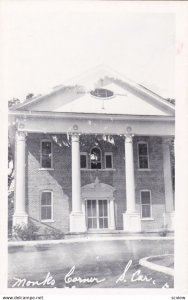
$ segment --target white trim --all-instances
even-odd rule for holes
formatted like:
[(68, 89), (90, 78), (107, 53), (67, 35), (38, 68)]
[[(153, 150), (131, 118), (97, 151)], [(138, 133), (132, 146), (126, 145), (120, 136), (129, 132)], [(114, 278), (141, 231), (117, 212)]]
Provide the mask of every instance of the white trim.
[[(53, 165), (53, 144), (52, 140), (48, 139), (43, 139), (41, 140), (40, 141), (40, 166), (39, 170), (54, 170)], [(42, 144), (43, 142), (47, 142), (51, 143), (51, 166), (50, 168), (46, 168), (42, 167)]]
[(98, 172), (105, 171), (116, 171), (116, 169), (107, 168), (105, 169), (92, 169), (86, 168), (88, 169), (81, 169), (81, 171), (93, 171), (91, 172), (96, 171), (100, 171)]
[[(141, 191), (140, 189), (140, 208), (141, 220), (153, 220), (152, 213), (152, 207), (151, 194), (151, 190), (146, 189), (142, 189)], [(141, 196), (142, 192), (149, 192), (150, 196), (150, 217), (148, 217), (144, 218), (142, 215), (142, 204), (143, 206), (142, 202), (142, 198)]]
[(40, 168), (37, 170), (41, 171), (45, 171), (49, 170), (50, 171), (54, 171), (54, 168)]
[(36, 112), (29, 111), (31, 112), (25, 111), (21, 111), (15, 110), (17, 111), (9, 110), (9, 115), (27, 116), (28, 118), (32, 118), (33, 116), (38, 117), (43, 117), (50, 118), (48, 117), (55, 118), (60, 118), (67, 119), (65, 118), (82, 119), (89, 119), (91, 118), (96, 119), (100, 119), (104, 120), (105, 119), (109, 119), (113, 118), (115, 120), (137, 120), (145, 122), (146, 120), (151, 121), (160, 121), (158, 122), (165, 121), (175, 121), (175, 116), (173, 115), (161, 116), (163, 115), (138, 115), (118, 114), (111, 114), (83, 113), (63, 112), (50, 112), (34, 111)]
[[(138, 141), (137, 144), (137, 152), (138, 166), (138, 170), (151, 170), (150, 167), (149, 155), (149, 151), (148, 142), (144, 141)], [(140, 161), (139, 156), (140, 158), (139, 153), (139, 145), (142, 144), (146, 144), (147, 146), (147, 155), (148, 168), (140, 168)], [(144, 155), (145, 156), (146, 158), (146, 155)]]
[(147, 169), (143, 169), (145, 168), (141, 169), (138, 168), (137, 171), (151, 171), (153, 170), (149, 168)]
[[(40, 193), (40, 221), (43, 222), (54, 222), (53, 213), (53, 191), (48, 189), (43, 189), (45, 190), (41, 190)], [(42, 203), (41, 204), (42, 197), (42, 193), (44, 192), (50, 192), (51, 194), (51, 205), (47, 205), (50, 206), (51, 206), (51, 219), (42, 219), (41, 213)]]
[[(113, 152), (105, 152), (104, 155), (104, 159), (105, 169), (109, 170), (113, 169)], [(107, 154), (109, 156), (111, 156), (111, 163), (112, 167), (111, 168), (107, 168), (106, 165), (106, 158)]]
[[(92, 146), (91, 150), (90, 148), (89, 157), (89, 161), (90, 169), (93, 170), (99, 170), (103, 168), (102, 161), (102, 151), (100, 147), (98, 146)], [(99, 162), (100, 164), (101, 162), (101, 168), (99, 169), (96, 168), (96, 169), (91, 168), (91, 153), (92, 149), (93, 149), (96, 148), (100, 150), (100, 158), (101, 158)]]
[(81, 155), (87, 156), (86, 157), (86, 168), (81, 168), (81, 163), (80, 165), (80, 169), (83, 170), (88, 169), (88, 153), (86, 152), (80, 152), (80, 162), (81, 160)]

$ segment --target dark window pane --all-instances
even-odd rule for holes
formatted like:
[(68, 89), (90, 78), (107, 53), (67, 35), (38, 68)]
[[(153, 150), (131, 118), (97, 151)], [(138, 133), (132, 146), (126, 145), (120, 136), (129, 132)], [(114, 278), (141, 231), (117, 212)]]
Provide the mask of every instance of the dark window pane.
[(49, 206), (45, 206), (47, 207), (43, 206), (41, 209), (41, 219), (43, 220), (47, 220), (51, 219), (51, 207)]
[(80, 162), (81, 169), (82, 168), (86, 168), (87, 166), (87, 160), (86, 155), (81, 155)]
[(150, 218), (151, 216), (150, 205), (142, 205), (142, 218)]
[(149, 158), (145, 157), (140, 156), (139, 159), (139, 168), (143, 169), (147, 169), (148, 167), (148, 159)]
[(97, 228), (97, 218), (93, 218), (93, 228)]
[(51, 192), (43, 192), (42, 195), (41, 204), (44, 205), (51, 205)]
[(102, 228), (108, 228), (108, 218), (104, 218), (104, 227)]
[(92, 215), (96, 217), (97, 213), (96, 208), (96, 200), (92, 200)]
[(111, 155), (107, 155), (105, 156), (106, 162), (106, 168), (112, 168), (112, 156)]
[(99, 228), (104, 228), (103, 225), (103, 218), (99, 218)]
[(139, 144), (138, 148), (139, 146), (139, 155), (147, 155), (147, 144)]
[(102, 217), (103, 215), (103, 201), (101, 200), (98, 201), (99, 211), (99, 217)]
[(101, 163), (95, 162), (91, 162), (91, 169), (101, 169)]
[(100, 149), (96, 148), (93, 148), (91, 151), (91, 157), (90, 155), (91, 164), (91, 168), (94, 169), (101, 169), (101, 153)]
[(42, 142), (42, 154), (50, 154), (51, 152), (51, 142)]
[(42, 168), (51, 168), (51, 158), (46, 156), (43, 156), (42, 159)]
[(88, 217), (92, 216), (91, 204), (91, 200), (88, 200), (87, 203), (87, 213)]
[(48, 210), (46, 210), (47, 214), (47, 219), (51, 219), (51, 207), (49, 206), (45, 208)]
[(52, 155), (51, 146), (51, 142), (42, 142), (42, 167), (45, 168), (51, 168), (51, 161)]
[(107, 207), (108, 209), (107, 204), (107, 200), (104, 200), (103, 203), (103, 209), (104, 213), (103, 214), (106, 218), (108, 215), (108, 211)]
[(141, 194), (141, 200), (142, 204), (150, 204), (150, 192), (148, 191), (142, 191)]
[(92, 218), (88, 218), (88, 228), (92, 228)]

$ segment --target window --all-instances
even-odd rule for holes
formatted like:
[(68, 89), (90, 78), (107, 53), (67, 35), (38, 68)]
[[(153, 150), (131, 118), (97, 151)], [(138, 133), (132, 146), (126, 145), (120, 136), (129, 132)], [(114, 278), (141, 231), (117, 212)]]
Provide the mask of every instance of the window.
[(138, 145), (138, 158), (139, 168), (142, 169), (147, 169), (149, 168), (148, 151), (148, 144), (145, 142), (139, 142)]
[(52, 168), (52, 142), (50, 141), (42, 141), (41, 144), (41, 167), (44, 168)]
[(151, 195), (150, 191), (141, 191), (141, 216), (143, 219), (146, 218), (151, 218)]
[(90, 200), (90, 199), (86, 201), (86, 217), (87, 225), (88, 229), (101, 229), (108, 228), (108, 219), (109, 221), (108, 212), (108, 201), (106, 200), (101, 200), (103, 199), (97, 200), (96, 199)]
[(87, 153), (83, 152), (81, 152), (80, 157), (80, 168), (83, 169), (87, 169), (88, 167), (88, 162)]
[(115, 94), (110, 90), (102, 88), (96, 88), (96, 89), (91, 91), (90, 93), (91, 95), (96, 97), (99, 98), (106, 99), (110, 98)]
[(90, 156), (91, 168), (92, 169), (101, 169), (101, 150), (99, 148), (95, 147), (93, 148), (92, 148)]
[(113, 168), (113, 158), (112, 153), (105, 153), (105, 167), (106, 169), (110, 169)]
[(42, 191), (41, 196), (41, 220), (43, 221), (47, 221), (52, 220), (52, 191)]

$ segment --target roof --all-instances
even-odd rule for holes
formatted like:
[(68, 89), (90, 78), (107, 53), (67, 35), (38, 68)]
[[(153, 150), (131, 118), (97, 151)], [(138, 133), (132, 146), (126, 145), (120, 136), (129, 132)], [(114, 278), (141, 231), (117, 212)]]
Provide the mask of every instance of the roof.
[[(76, 113), (81, 113), (88, 114), (92, 113), (97, 114), (115, 114), (138, 115), (150, 115), (165, 116), (174, 115), (175, 110), (175, 106), (164, 98), (142, 85), (135, 82), (105, 66), (100, 66), (85, 73), (78, 77), (73, 78), (54, 88), (49, 92), (44, 95), (40, 95), (36, 97), (33, 97), (18, 105), (12, 107), (12, 110), (23, 111), (31, 111), (69, 113), (69, 112)], [(105, 98), (97, 97), (90, 92), (93, 91), (97, 88), (112, 91), (113, 96)]]

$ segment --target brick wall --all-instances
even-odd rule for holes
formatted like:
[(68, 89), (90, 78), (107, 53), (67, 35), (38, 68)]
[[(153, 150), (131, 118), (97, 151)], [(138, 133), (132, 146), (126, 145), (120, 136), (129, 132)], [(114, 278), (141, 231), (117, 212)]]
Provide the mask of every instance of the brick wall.
[[(29, 133), (27, 139), (27, 150), (26, 187), (26, 197), (27, 209), (30, 217), (40, 221), (40, 194), (43, 189), (53, 190), (54, 210), (54, 221), (47, 224), (53, 227), (58, 228), (65, 232), (69, 232), (69, 214), (71, 211), (71, 148), (66, 135), (58, 135), (54, 136), (50, 135)], [(135, 136), (133, 145), (134, 153), (135, 176), (136, 202), (138, 211), (140, 211), (140, 190), (145, 189), (151, 190), (152, 210), (152, 214), (153, 220), (146, 221), (142, 221), (142, 231), (151, 231), (160, 228), (163, 220), (164, 204), (165, 203), (164, 194), (163, 162), (162, 151), (162, 139), (158, 137), (139, 137)], [(122, 215), (126, 209), (125, 180), (125, 172), (124, 137), (114, 136), (114, 144), (105, 141), (101, 138), (93, 136), (81, 136), (80, 147), (80, 152), (90, 152), (91, 148), (95, 145), (99, 146), (102, 151), (102, 165), (104, 168), (104, 152), (113, 152), (113, 156), (114, 170), (81, 170), (81, 185), (93, 183), (97, 175), (100, 182), (106, 183), (113, 186), (116, 190), (114, 193), (115, 203), (115, 221), (116, 229), (123, 229), (123, 219)], [(53, 166), (54, 170), (40, 170), (40, 140), (48, 138), (53, 141)], [(148, 141), (150, 170), (146, 171), (142, 171), (138, 170), (137, 145), (138, 141)]]

